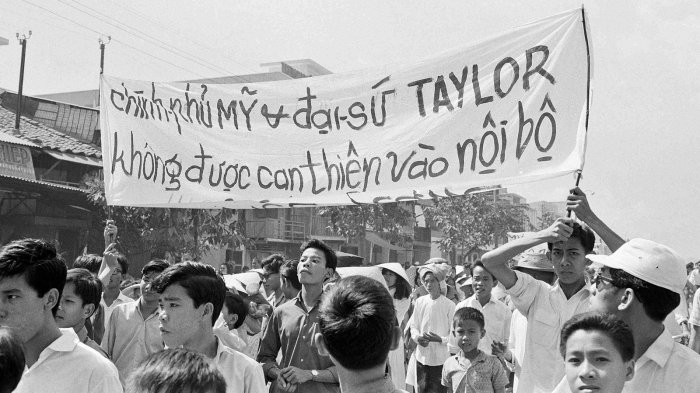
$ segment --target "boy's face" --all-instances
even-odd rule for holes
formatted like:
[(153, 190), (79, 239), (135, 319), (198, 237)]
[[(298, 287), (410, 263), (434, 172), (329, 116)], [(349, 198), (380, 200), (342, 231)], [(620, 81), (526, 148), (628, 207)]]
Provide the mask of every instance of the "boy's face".
[(51, 308), (56, 304), (58, 292), (54, 290), (48, 292), (41, 297), (38, 294), (26, 281), (24, 275), (17, 275), (0, 279), (0, 326), (13, 329), (19, 336), (22, 342), (25, 343), (30, 340), (41, 330), (45, 328), (47, 313), (51, 313)]
[(151, 290), (151, 286), (150, 284), (159, 274), (159, 272), (149, 272), (143, 275), (139, 286), (141, 295), (146, 302), (156, 302), (159, 298), (159, 294), (156, 292)]
[(572, 392), (620, 393), (625, 382), (632, 379), (634, 372), (634, 361), (624, 362), (611, 339), (605, 334), (599, 331), (592, 331), (578, 330), (572, 334), (566, 342), (565, 365), (566, 378)]
[(428, 272), (423, 275), (422, 279), (424, 287), (433, 298), (440, 294), (440, 288), (439, 281), (437, 280), (432, 272)]
[(57, 324), (60, 328), (73, 328), (79, 325), (83, 325), (86, 318), (88, 318), (92, 312), (94, 307), (91, 305), (84, 305), (82, 300), (75, 292), (75, 284), (71, 282), (65, 284), (58, 310), (55, 317)]
[(326, 268), (326, 260), (324, 252), (321, 250), (313, 248), (307, 248), (302, 254), (298, 266), (298, 279), (301, 284), (322, 284), (326, 276), (330, 276), (332, 272), (332, 269)]
[(586, 253), (579, 238), (570, 238), (565, 242), (557, 242), (553, 244), (551, 252), (551, 260), (556, 274), (560, 282), (567, 284), (574, 284), (579, 281), (584, 279), (586, 266), (587, 266)]
[(120, 266), (117, 266), (111, 274), (110, 279), (107, 285), (108, 288), (112, 289), (117, 288), (120, 286), (121, 282), (123, 279), (123, 273)]
[(490, 298), (491, 291), (494, 285), (494, 281), (493, 278), (489, 272), (480, 266), (478, 266), (473, 269), (473, 277), (472, 275), (473, 284), (472, 284), (474, 291), (479, 298)]
[(280, 273), (273, 273), (267, 270), (265, 270), (263, 277), (263, 284), (266, 294), (269, 295), (275, 292), (279, 289), (281, 285), (280, 278)]
[(226, 305), (227, 304), (224, 304), (221, 311), (222, 315), (223, 318), (229, 330), (231, 330), (235, 329), (234, 325), (235, 325), (238, 319), (238, 315), (229, 311)]
[(475, 320), (461, 320), (455, 319), (454, 324), (454, 334), (457, 340), (458, 347), (465, 353), (470, 352), (478, 348), (479, 341), (485, 334), (485, 330), (481, 328)]
[(183, 287), (178, 284), (172, 284), (165, 289), (160, 295), (158, 300), (159, 304), (159, 315), (161, 336), (167, 347), (172, 348), (178, 347), (187, 343), (195, 336), (201, 334), (202, 322), (206, 322), (211, 324), (211, 314), (206, 312), (205, 308), (209, 303), (203, 303), (198, 307), (194, 307), (194, 303)]

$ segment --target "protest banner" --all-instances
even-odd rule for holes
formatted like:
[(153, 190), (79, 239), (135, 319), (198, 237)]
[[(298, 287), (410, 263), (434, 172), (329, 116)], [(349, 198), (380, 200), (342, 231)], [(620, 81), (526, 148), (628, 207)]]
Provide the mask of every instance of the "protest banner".
[(583, 10), (574, 10), (526, 25), (489, 39), (410, 65), (396, 65), (348, 73), (272, 82), (220, 85), (200, 83), (158, 83), (101, 76), (101, 125), (106, 198), (109, 205), (198, 208), (268, 208), (404, 201), (462, 194), (486, 187), (528, 182), (567, 174), (582, 168), (584, 162), (589, 84), (589, 60)]

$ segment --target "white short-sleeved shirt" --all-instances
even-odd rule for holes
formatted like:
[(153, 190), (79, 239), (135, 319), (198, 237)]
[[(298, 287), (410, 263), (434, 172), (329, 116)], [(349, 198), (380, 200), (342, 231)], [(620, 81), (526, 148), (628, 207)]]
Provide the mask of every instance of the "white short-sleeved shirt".
[(515, 307), (527, 318), (528, 324), (527, 332), (520, 376), (516, 393), (550, 393), (557, 385), (564, 375), (564, 364), (559, 351), (559, 343), (561, 327), (571, 317), (589, 310), (589, 300), (590, 292), (587, 285), (569, 299), (567, 299), (557, 281), (554, 285), (547, 284), (519, 271), (515, 271), (517, 282), (507, 291)]
[[(662, 333), (638, 360), (635, 364), (635, 374), (632, 380), (625, 383), (622, 393), (700, 393), (700, 355), (683, 345), (675, 342), (668, 331), (664, 329)], [(560, 381), (553, 393), (572, 393), (565, 378)]]
[(61, 329), (62, 335), (53, 342), (41, 352), (37, 361), (30, 367), (25, 369), (24, 373), (14, 393), (32, 393), (49, 391), (53, 393), (90, 393), (94, 392), (119, 393), (123, 391), (116, 368), (108, 359), (79, 341), (78, 337), (72, 329)]
[(417, 361), (424, 365), (431, 366), (442, 366), (449, 356), (448, 343), (456, 304), (442, 295), (434, 300), (428, 295), (420, 297), (416, 300), (413, 314), (410, 325), (411, 335), (414, 338), (428, 332), (432, 332), (442, 337), (442, 343), (430, 342), (427, 347), (416, 346), (415, 357)]
[(695, 292), (693, 299), (690, 316), (689, 319), (689, 323), (694, 324), (692, 325), (700, 326), (700, 289)]
[(227, 385), (226, 393), (267, 393), (267, 389), (262, 367), (259, 363), (247, 356), (239, 352), (224, 345), (217, 339), (217, 353), (212, 361), (223, 375)]
[(100, 304), (103, 308), (104, 312), (104, 328), (106, 329), (111, 315), (114, 310), (118, 305), (135, 301), (135, 300), (127, 296), (120, 292), (119, 291), (118, 297), (113, 301), (111, 305), (107, 306), (104, 300), (104, 294), (101, 299)]
[[(507, 344), (509, 338), (510, 330), (511, 312), (507, 306), (502, 302), (496, 299), (492, 296), (488, 303), (482, 307), (476, 295), (474, 295), (456, 305), (456, 310), (467, 307), (471, 307), (481, 311), (484, 316), (486, 335), (480, 340), (478, 348), (486, 354), (491, 354), (491, 343), (494, 341), (502, 342)], [(454, 335), (452, 335), (451, 341), (451, 345), (455, 345)]]

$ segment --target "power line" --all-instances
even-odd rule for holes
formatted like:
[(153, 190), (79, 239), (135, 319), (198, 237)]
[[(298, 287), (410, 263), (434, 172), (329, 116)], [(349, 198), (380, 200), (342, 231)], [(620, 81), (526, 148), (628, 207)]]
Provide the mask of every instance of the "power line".
[[(194, 71), (184, 68), (164, 59), (130, 45), (117, 39), (113, 38), (113, 41), (118, 42), (123, 45), (131, 49), (151, 57), (171, 66), (178, 68), (185, 71), (189, 73), (193, 73), (201, 77), (205, 78), (207, 77)], [(33, 3), (28, 0), (21, 0), (26, 3), (43, 10), (51, 14), (60, 18), (68, 21), (78, 26), (95, 33), (101, 36), (106, 36), (110, 34), (103, 33), (72, 20), (72, 19), (65, 17), (50, 10)]]
[[(154, 16), (150, 18), (136, 11), (124, 4), (120, 4), (119, 9), (128, 12), (144, 21), (155, 25), (160, 29), (176, 35), (182, 39), (189, 42), (195, 46), (204, 48), (211, 52), (215, 52), (222, 55), (224, 57), (229, 61), (240, 66), (248, 72), (253, 73), (259, 72), (258, 70), (252, 69), (236, 60), (219, 52), (217, 49), (203, 42), (196, 40), (192, 37), (184, 36), (180, 31), (173, 29), (166, 25), (156, 17)], [(78, 2), (77, 0), (73, 0), (74, 2)]]
[(96, 19), (108, 24), (133, 36), (144, 41), (152, 41), (149, 43), (157, 42), (155, 45), (175, 55), (196, 63), (217, 73), (229, 74), (233, 74), (232, 72), (200, 59), (164, 41), (154, 37), (142, 30), (130, 26), (122, 22), (117, 21), (105, 14), (81, 3), (73, 1), (96, 14), (93, 14), (80, 8), (68, 3), (64, 0), (57, 0), (65, 5)]

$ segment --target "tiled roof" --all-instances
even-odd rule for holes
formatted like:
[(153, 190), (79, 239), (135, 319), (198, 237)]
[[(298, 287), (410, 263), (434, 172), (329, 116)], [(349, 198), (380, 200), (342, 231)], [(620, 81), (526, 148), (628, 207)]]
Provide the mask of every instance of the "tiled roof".
[(64, 134), (41, 123), (22, 116), (20, 123), (20, 135), (14, 134), (15, 114), (11, 111), (0, 106), (0, 132), (7, 134), (13, 135), (21, 139), (34, 143), (40, 147), (53, 150), (99, 158), (101, 158), (101, 150), (95, 146), (91, 144), (83, 142), (76, 138)]

